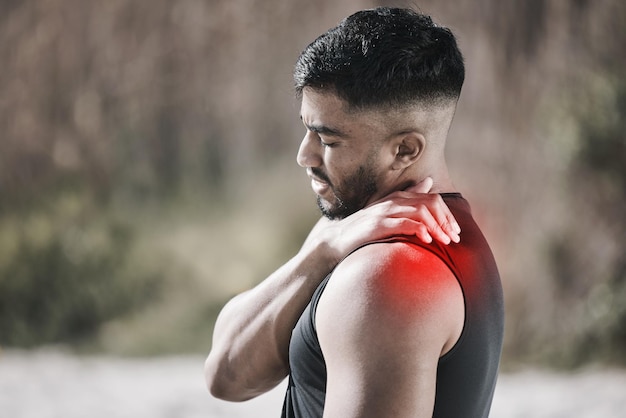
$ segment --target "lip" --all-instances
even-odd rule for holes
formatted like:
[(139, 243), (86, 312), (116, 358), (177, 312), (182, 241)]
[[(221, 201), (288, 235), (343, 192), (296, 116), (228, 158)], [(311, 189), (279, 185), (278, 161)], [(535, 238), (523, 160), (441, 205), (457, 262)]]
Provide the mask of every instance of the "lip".
[(328, 183), (321, 181), (314, 177), (311, 177), (311, 186), (313, 190), (317, 195), (321, 195), (325, 193), (329, 188), (329, 187)]
[(307, 173), (311, 181), (311, 186), (313, 190), (317, 195), (321, 195), (325, 193), (329, 188), (329, 183), (323, 180), (316, 176), (311, 172)]

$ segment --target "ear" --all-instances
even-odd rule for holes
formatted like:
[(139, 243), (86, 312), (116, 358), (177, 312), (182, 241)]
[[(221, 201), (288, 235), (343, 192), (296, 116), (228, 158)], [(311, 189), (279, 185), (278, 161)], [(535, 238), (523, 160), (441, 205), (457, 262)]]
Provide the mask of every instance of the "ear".
[(426, 145), (426, 138), (419, 132), (412, 131), (398, 135), (398, 137), (394, 139), (394, 160), (392, 166), (392, 168), (396, 170), (403, 169), (415, 163), (423, 153)]

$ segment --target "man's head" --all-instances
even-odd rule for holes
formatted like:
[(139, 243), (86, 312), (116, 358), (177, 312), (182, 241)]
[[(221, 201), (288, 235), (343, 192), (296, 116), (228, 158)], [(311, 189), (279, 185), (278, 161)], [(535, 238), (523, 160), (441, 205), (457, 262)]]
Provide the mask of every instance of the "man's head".
[(418, 102), (422, 104), (433, 104), (458, 99), (464, 80), (464, 65), (462, 55), (450, 30), (436, 25), (429, 17), (409, 9), (387, 8), (378, 8), (358, 12), (344, 19), (339, 25), (320, 36), (302, 52), (295, 66), (294, 75), (296, 92), (300, 96), (305, 87), (334, 92), (355, 109), (405, 106)]
[(463, 59), (450, 30), (435, 25), (430, 18), (407, 9), (378, 8), (355, 13), (318, 38), (303, 51), (297, 62), (294, 73), (297, 95), (302, 98), (301, 118), (308, 131), (298, 153), (298, 163), (307, 169), (323, 213), (331, 219), (343, 218), (387, 194), (420, 180), (420, 176), (430, 175), (443, 158), (443, 147), (464, 79)]

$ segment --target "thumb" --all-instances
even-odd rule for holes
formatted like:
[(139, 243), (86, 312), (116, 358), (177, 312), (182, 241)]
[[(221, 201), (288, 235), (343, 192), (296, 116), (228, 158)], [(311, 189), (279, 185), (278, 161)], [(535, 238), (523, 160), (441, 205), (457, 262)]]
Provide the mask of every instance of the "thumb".
[(426, 177), (421, 181), (417, 184), (406, 189), (406, 191), (414, 193), (428, 193), (432, 187), (433, 185), (433, 179), (430, 177)]

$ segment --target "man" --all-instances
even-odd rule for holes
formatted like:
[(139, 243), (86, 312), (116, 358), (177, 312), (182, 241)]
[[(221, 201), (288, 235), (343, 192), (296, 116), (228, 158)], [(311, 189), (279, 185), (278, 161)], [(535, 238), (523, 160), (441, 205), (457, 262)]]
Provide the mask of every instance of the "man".
[[(216, 323), (213, 347), (205, 366), (207, 383), (213, 395), (230, 400), (245, 400), (267, 391), (289, 374), (283, 417), (488, 417), (496, 380), (503, 336), (503, 306), (500, 279), (489, 247), (471, 216), (469, 206), (451, 183), (444, 156), (444, 147), (464, 78), (463, 58), (450, 31), (432, 23), (431, 18), (406, 9), (379, 8), (356, 13), (312, 42), (299, 57), (294, 74), (296, 90), (301, 98), (301, 118), (307, 130), (298, 153), (298, 163), (306, 169), (324, 217), (315, 226), (297, 255), (255, 288), (227, 303)], [(428, 191), (432, 177), (432, 195), (418, 195), (403, 190)], [(464, 234), (459, 242), (457, 221)]]

